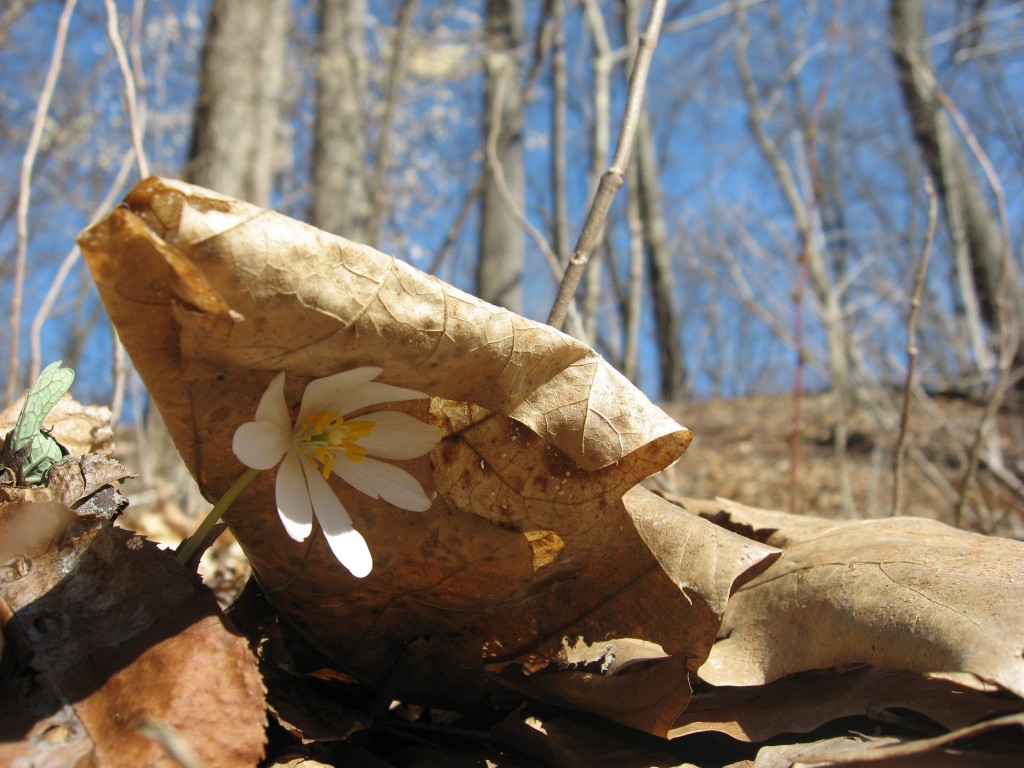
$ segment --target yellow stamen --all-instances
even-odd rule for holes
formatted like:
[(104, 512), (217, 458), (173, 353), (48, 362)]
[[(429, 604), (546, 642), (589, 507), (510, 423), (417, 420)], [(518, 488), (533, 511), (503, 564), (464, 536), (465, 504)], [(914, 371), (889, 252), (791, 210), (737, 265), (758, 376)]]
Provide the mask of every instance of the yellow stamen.
[(366, 419), (346, 422), (338, 413), (324, 412), (307, 417), (299, 426), (293, 435), (293, 443), (311, 464), (320, 466), (324, 479), (328, 478), (339, 455), (343, 454), (347, 460), (357, 463), (362, 461), (369, 451), (357, 442), (370, 435), (375, 427), (375, 422)]

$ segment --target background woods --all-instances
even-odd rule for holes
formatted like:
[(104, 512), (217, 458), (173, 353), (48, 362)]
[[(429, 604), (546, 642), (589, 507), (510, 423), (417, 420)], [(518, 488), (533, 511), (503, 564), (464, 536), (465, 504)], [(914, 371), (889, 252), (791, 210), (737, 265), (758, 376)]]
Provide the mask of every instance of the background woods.
[[(631, 163), (565, 328), (585, 340), (653, 397), (679, 405), (679, 419), (695, 429), (698, 441), (676, 475), (681, 491), (725, 492), (702, 448), (700, 401), (745, 396), (778, 396), (762, 413), (755, 404), (731, 414), (721, 444), (738, 445), (737, 430), (750, 430), (754, 455), (774, 451), (768, 469), (780, 495), (745, 500), (802, 509), (814, 504), (851, 515), (911, 508), (989, 530), (1019, 524), (1006, 510), (1020, 504), (1022, 316), (1021, 250), (1024, 2), (799, 2), (668, 2)], [(15, 0), (0, 10), (0, 157), (9, 183), (0, 190), (0, 297), (10, 319), (1, 330), (11, 400), (47, 360), (61, 358), (79, 371), (78, 398), (112, 403), (121, 419), (150, 434), (139, 460), (159, 463), (155, 426), (73, 246), (75, 233), (109, 208), (144, 174), (178, 177), (272, 208), (356, 241), (370, 243), (460, 287), (536, 319), (545, 318), (597, 181), (611, 159), (637, 40), (650, 8), (637, 0), (436, 2), (336, 0), (91, 1)], [(927, 493), (901, 499), (889, 472), (900, 460)], [(951, 412), (940, 397), (968, 397), (972, 404)], [(912, 411), (916, 426), (900, 441), (902, 416)], [(824, 393), (824, 410), (801, 393)]]
[[(7, 435), (0, 460), (0, 713), (0, 763), (75, 764), (524, 766), (1018, 765), (1024, 724), (1024, 599), (1024, 264), (1024, 2), (709, 0), (8, 0), (0, 10), (0, 287)], [(229, 531), (205, 549), (218, 519)]]

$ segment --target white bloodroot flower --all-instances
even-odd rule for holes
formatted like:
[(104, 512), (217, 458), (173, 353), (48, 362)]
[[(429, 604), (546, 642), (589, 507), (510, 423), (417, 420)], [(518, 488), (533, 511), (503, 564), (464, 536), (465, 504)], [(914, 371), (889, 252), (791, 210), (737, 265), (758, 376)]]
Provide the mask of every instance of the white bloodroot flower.
[(416, 458), (428, 453), (440, 439), (441, 431), (409, 415), (395, 411), (378, 411), (346, 420), (345, 415), (362, 408), (381, 403), (426, 398), (426, 393), (373, 381), (383, 370), (377, 367), (362, 367), (311, 381), (305, 389), (297, 419), (293, 426), (284, 395), (285, 373), (280, 373), (270, 382), (257, 407), (255, 420), (238, 426), (233, 438), (233, 452), (245, 465), (258, 470), (270, 469), (279, 463), (275, 492), (278, 511), (287, 534), (296, 541), (304, 541), (311, 533), (313, 516), (319, 521), (329, 545), (338, 560), (356, 577), (365, 577), (372, 568), (372, 558), (364, 538), (353, 528), (350, 516), (325, 479), (333, 472), (354, 488), (373, 498), (381, 498), (397, 507), (413, 511), (426, 511), (432, 504), (415, 478), (403, 469), (369, 457), (397, 460)]

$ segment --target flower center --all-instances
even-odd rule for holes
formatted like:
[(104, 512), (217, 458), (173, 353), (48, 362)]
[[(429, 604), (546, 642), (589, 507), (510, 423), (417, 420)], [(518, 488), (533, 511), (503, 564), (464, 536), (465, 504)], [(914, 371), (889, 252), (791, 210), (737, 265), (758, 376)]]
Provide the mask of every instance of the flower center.
[(311, 415), (301, 423), (293, 434), (292, 440), (302, 455), (315, 465), (320, 464), (325, 480), (329, 476), (336, 458), (342, 455), (348, 460), (357, 463), (361, 462), (367, 454), (367, 449), (360, 445), (358, 441), (370, 435), (375, 427), (375, 422), (371, 420), (361, 420), (347, 421), (339, 414), (331, 412), (325, 412)]

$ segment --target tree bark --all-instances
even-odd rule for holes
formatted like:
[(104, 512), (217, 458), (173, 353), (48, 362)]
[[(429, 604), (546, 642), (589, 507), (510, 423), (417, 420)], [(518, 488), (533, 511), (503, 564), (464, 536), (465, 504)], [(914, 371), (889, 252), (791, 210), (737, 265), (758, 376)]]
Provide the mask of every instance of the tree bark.
[(366, 88), (364, 45), (366, 0), (320, 0), (319, 32), (320, 46), (317, 64), (317, 117), (315, 127), (313, 167), (314, 180), (311, 222), (321, 229), (361, 242), (365, 240), (369, 216), (366, 167), (367, 145), (365, 120), (362, 103)]
[[(681, 320), (677, 304), (672, 257), (664, 214), (657, 156), (648, 110), (643, 105), (639, 121), (635, 147), (639, 201), (650, 291), (654, 305), (655, 328), (659, 365), (659, 398), (666, 403), (682, 401), (686, 393), (685, 369), (683, 355)], [(624, 0), (623, 13), (626, 38), (635, 46), (639, 33), (639, 3), (635, 0)]]
[[(889, 8), (894, 60), (915, 139), (925, 164), (939, 191), (954, 243), (963, 240), (971, 274), (961, 276), (962, 285), (973, 286), (974, 296), (964, 296), (965, 303), (977, 302), (979, 316), (994, 332), (1004, 338), (1010, 338), (1006, 324), (1015, 324), (1018, 328), (1024, 315), (1024, 288), (1015, 262), (1009, 255), (1008, 244), (1004, 243), (999, 221), (979, 183), (963, 145), (957, 139), (934, 86), (935, 80), (925, 41), (924, 0), (891, 0)], [(1013, 362), (1018, 366), (1024, 364), (1024, 334), (1018, 333)], [(987, 355), (981, 350), (975, 350), (981, 364)]]
[[(285, 55), (288, 0), (213, 0), (203, 45), (199, 96), (195, 109), (189, 159), (184, 172), (186, 180), (262, 206), (270, 205), (275, 166), (274, 162)], [(147, 446), (149, 478), (157, 487), (159, 503), (179, 503), (196, 512), (203, 503), (197, 486), (188, 482), (189, 474), (172, 442), (158, 410), (151, 405), (147, 408), (145, 429), (140, 431), (139, 440)], [(168, 488), (186, 489), (174, 491), (175, 501), (170, 501)]]
[(640, 121), (637, 137), (636, 155), (641, 213), (650, 287), (653, 299), (659, 362), (659, 384), (661, 401), (679, 402), (687, 395), (683, 354), (681, 320), (677, 304), (672, 258), (663, 208), (656, 154), (648, 116), (645, 109)]
[(287, 0), (214, 0), (203, 48), (199, 99), (196, 106), (190, 154), (185, 176), (190, 181), (262, 206), (269, 205), (273, 179), (273, 159), (284, 61)]
[[(591, 201), (596, 193), (609, 158), (611, 142), (611, 79), (614, 69), (614, 54), (598, 0), (584, 0), (584, 13), (593, 48), (592, 58), (593, 78), (592, 90), (593, 108), (593, 119), (591, 131), (590, 163), (588, 188)], [(598, 310), (602, 292), (604, 264), (607, 260), (608, 248), (607, 232), (602, 232), (585, 277), (585, 286), (581, 310), (584, 333), (588, 339), (596, 341), (598, 337)]]
[[(483, 139), (485, 144), (497, 122), (498, 158), (510, 196), (519, 210), (524, 210), (525, 184), (523, 163), (522, 118), (523, 107), (516, 51), (522, 39), (522, 5), (520, 0), (488, 0), (486, 6), (486, 23)], [(524, 234), (514, 214), (504, 202), (492, 169), (488, 168), (485, 177), (482, 205), (479, 258), (476, 279), (476, 290), (480, 298), (518, 312), (522, 310), (522, 290)]]

